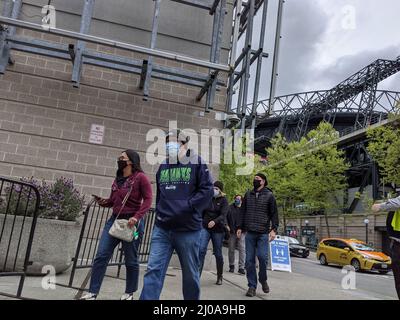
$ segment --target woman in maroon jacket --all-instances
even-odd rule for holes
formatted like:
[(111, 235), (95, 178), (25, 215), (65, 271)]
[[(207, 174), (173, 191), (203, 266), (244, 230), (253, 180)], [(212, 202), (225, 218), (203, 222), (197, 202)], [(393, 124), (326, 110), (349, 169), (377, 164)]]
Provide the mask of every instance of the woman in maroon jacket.
[(120, 300), (133, 300), (133, 293), (137, 291), (139, 275), (138, 249), (144, 228), (143, 219), (142, 219), (149, 210), (152, 202), (152, 190), (149, 180), (143, 172), (140, 165), (140, 158), (137, 152), (131, 150), (127, 150), (122, 153), (118, 159), (118, 170), (109, 199), (96, 198), (100, 206), (113, 208), (113, 214), (105, 226), (100, 241), (96, 257), (93, 265), (89, 293), (82, 297), (83, 300), (94, 300), (98, 295), (106, 270), (109, 261), (113, 253), (115, 248), (121, 241), (109, 235), (109, 231), (121, 209), (123, 200), (132, 186), (132, 192), (118, 218), (129, 220), (129, 226), (137, 225), (137, 230), (139, 233), (139, 239), (131, 242), (122, 241), (122, 246), (124, 251), (126, 270), (126, 288), (125, 293)]

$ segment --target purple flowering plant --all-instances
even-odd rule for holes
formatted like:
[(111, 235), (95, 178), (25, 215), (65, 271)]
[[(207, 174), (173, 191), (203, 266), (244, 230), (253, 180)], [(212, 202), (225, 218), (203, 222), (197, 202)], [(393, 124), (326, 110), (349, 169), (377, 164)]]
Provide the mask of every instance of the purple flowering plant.
[[(57, 179), (54, 183), (47, 183), (45, 180), (39, 181), (32, 177), (30, 178), (20, 178), (21, 182), (27, 183), (36, 187), (40, 195), (39, 218), (55, 219), (67, 221), (75, 221), (82, 212), (84, 204), (84, 196), (74, 186), (72, 179), (62, 177)], [(4, 194), (0, 203), (0, 213), (4, 213), (31, 216), (33, 215), (36, 207), (36, 195), (31, 188), (21, 184), (8, 185), (4, 189)]]

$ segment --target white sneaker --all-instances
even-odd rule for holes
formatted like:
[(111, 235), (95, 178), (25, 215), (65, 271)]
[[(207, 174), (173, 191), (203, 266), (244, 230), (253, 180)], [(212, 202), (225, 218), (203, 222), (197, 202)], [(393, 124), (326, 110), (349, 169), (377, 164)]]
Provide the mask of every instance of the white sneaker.
[(79, 299), (81, 300), (96, 300), (97, 298), (97, 294), (89, 293), (86, 294)]
[(122, 300), (133, 300), (133, 294), (126, 294), (126, 293), (119, 299)]

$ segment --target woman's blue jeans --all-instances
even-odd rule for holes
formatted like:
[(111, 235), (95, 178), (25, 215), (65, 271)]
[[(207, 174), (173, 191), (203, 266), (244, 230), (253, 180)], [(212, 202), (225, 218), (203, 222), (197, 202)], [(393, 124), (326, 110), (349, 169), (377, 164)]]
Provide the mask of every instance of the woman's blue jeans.
[[(98, 294), (106, 272), (107, 267), (115, 249), (121, 241), (109, 235), (109, 231), (116, 218), (113, 215), (107, 222), (103, 230), (95, 259), (93, 264), (89, 292), (91, 293)], [(140, 233), (138, 239), (131, 242), (122, 241), (122, 248), (124, 253), (126, 270), (126, 286), (125, 293), (130, 294), (137, 291), (139, 278), (139, 270), (138, 251), (141, 240), (143, 236), (144, 228), (144, 222), (142, 218), (137, 227), (137, 231)]]
[[(221, 233), (211, 232), (204, 228), (203, 228), (201, 232), (199, 259), (200, 260), (199, 267), (200, 275), (201, 275), (203, 268), (208, 246), (210, 239), (211, 239), (213, 247), (213, 253), (215, 256), (217, 267), (217, 269), (223, 267), (223, 256), (222, 252), (223, 242), (225, 234)], [(216, 270), (220, 272), (223, 270)]]

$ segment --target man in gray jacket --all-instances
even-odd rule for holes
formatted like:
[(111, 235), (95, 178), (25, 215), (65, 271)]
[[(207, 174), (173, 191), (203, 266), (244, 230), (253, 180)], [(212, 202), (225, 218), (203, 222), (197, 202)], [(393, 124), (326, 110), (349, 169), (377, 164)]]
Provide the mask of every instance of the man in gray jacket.
[(388, 234), (392, 242), (391, 247), (392, 255), (391, 253), (392, 262), (392, 266), (397, 294), (400, 300), (400, 197), (396, 197), (398, 198), (390, 199), (386, 203), (378, 204), (374, 204), (372, 207), (373, 212), (377, 212), (384, 211), (389, 212), (386, 223), (387, 227)]

